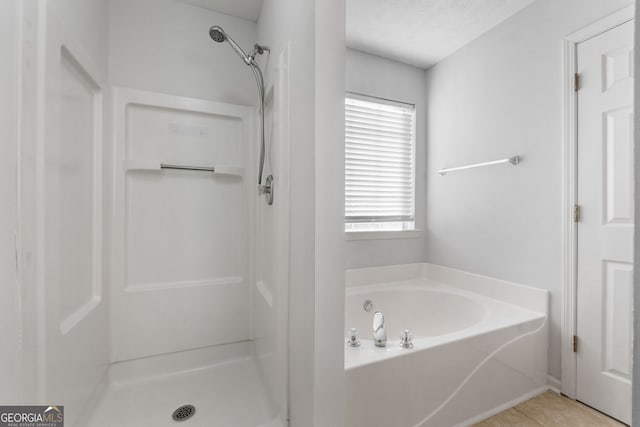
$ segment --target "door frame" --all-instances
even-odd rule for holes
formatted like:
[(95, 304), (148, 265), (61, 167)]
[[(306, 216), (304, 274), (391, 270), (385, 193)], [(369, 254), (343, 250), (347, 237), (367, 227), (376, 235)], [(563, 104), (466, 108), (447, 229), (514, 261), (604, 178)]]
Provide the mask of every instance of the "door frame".
[(564, 54), (563, 91), (564, 97), (563, 114), (563, 126), (564, 132), (563, 143), (562, 224), (562, 268), (563, 274), (561, 368), (561, 392), (574, 400), (577, 394), (577, 354), (573, 352), (573, 338), (576, 334), (577, 324), (577, 267), (578, 263), (577, 244), (577, 224), (574, 220), (574, 207), (577, 202), (577, 168), (578, 120), (577, 113), (578, 99), (575, 87), (575, 74), (577, 70), (577, 48), (579, 44), (634, 19), (635, 5), (630, 5), (565, 37), (564, 42)]

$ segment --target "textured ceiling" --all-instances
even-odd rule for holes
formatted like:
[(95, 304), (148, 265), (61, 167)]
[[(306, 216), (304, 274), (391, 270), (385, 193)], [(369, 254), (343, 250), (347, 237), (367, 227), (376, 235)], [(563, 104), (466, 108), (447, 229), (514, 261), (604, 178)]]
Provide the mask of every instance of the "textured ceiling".
[(253, 21), (257, 21), (259, 17), (262, 6), (263, 0), (177, 0), (182, 2), (192, 4), (201, 7), (219, 12)]
[(347, 9), (346, 24), (347, 46), (421, 67), (427, 68), (443, 59), (533, 2), (535, 0), (346, 0)]

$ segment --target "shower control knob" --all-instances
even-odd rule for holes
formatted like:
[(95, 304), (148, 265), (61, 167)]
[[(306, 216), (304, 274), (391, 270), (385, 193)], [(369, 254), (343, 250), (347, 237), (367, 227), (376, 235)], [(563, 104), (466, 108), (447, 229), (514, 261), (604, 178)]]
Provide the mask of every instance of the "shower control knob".
[(360, 342), (358, 339), (358, 331), (356, 328), (352, 328), (350, 334), (350, 336), (347, 342), (349, 346), (354, 347), (358, 347), (360, 346)]
[(413, 340), (413, 338), (409, 330), (406, 329), (401, 333), (400, 338), (400, 346), (403, 348), (413, 348), (412, 338)]

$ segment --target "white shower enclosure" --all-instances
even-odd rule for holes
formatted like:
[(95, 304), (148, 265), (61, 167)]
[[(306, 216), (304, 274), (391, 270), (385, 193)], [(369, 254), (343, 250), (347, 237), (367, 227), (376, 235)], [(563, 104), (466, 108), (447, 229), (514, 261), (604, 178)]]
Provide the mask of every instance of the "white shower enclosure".
[[(219, 354), (249, 361), (255, 369), (268, 410), (254, 425), (285, 422), (288, 414), (287, 365), (289, 241), (288, 48), (272, 52), (266, 77), (267, 155), (265, 174), (275, 176), (275, 204), (268, 206), (256, 187), (259, 149), (257, 96), (249, 70), (208, 38), (208, 27), (218, 23), (234, 29), (243, 44), (256, 42), (257, 24), (172, 0), (11, 2), (20, 31), (16, 46), (22, 55), (20, 155), (17, 176), (20, 183), (20, 228), (18, 238), (18, 271), (22, 285), (20, 300), (25, 308), (15, 317), (20, 324), (16, 402), (64, 405), (67, 425), (87, 425), (113, 392), (115, 379), (130, 377), (140, 381), (161, 381), (163, 377), (200, 368), (204, 365), (229, 362)], [(215, 353), (219, 356), (208, 362), (201, 356)], [(197, 413), (216, 407), (215, 400)], [(183, 170), (193, 166), (212, 170)]]

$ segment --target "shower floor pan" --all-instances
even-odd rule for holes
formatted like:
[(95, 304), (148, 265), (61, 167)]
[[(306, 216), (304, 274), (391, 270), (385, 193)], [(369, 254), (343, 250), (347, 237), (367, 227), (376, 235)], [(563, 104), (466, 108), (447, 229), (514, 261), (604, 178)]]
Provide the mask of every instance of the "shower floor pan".
[[(257, 369), (250, 356), (248, 343), (238, 343), (113, 364), (110, 373), (110, 383), (89, 423), (89, 427), (169, 427), (173, 426), (196, 427), (234, 426), (239, 427), (278, 426), (274, 422), (266, 394)], [(175, 421), (172, 416), (175, 410), (184, 405), (193, 405), (195, 411), (192, 416), (182, 421)]]

